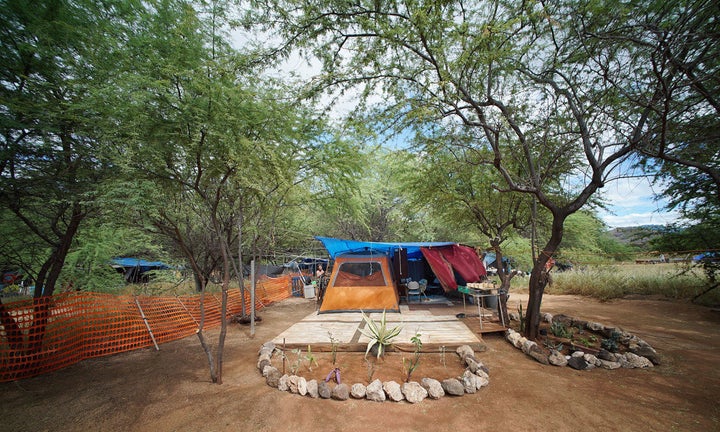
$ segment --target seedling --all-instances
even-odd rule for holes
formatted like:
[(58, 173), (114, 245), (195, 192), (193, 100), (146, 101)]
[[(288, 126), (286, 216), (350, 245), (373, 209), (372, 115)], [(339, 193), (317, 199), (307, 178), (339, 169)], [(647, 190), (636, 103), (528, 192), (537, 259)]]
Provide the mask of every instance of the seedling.
[(403, 356), (403, 367), (406, 372), (406, 382), (409, 382), (412, 374), (419, 364), (420, 354), (422, 347), (421, 334), (417, 331), (415, 335), (411, 338), (411, 342), (414, 344), (415, 348), (412, 359), (408, 360), (406, 365), (406, 360)]

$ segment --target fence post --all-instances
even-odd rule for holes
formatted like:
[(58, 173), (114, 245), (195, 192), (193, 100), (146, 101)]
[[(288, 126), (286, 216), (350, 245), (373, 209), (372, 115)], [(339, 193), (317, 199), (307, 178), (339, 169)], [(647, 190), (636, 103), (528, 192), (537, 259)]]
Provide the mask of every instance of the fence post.
[(180, 304), (183, 308), (188, 314), (198, 327), (199, 327), (199, 323), (177, 295), (176, 294), (176, 299)]
[(158, 350), (159, 352), (159, 347), (156, 341), (148, 322), (148, 319), (146, 318), (142, 308), (141, 307), (137, 297), (135, 295), (135, 302), (140, 312), (142, 318), (157, 351)]
[(253, 338), (255, 334), (255, 286), (256, 288), (255, 279), (255, 262), (254, 258), (251, 262), (250, 276), (251, 278), (251, 315), (250, 319), (251, 323), (251, 329), (250, 334)]

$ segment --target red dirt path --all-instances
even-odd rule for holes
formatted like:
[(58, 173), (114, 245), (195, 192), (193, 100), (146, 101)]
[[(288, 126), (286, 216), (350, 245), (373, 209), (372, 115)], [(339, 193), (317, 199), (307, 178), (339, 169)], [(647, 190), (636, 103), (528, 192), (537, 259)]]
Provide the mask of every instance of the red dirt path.
[[(385, 402), (316, 400), (278, 391), (267, 386), (255, 367), (259, 346), (314, 310), (314, 302), (294, 298), (264, 309), (254, 340), (249, 337), (249, 327), (234, 325), (229, 329), (225, 352), (224, 385), (209, 384), (206, 360), (195, 336), (160, 346), (160, 351), (148, 349), (84, 362), (58, 372), (14, 383), (0, 383), (0, 431), (310, 431), (365, 431), (379, 428), (396, 431), (451, 431), (462, 430), (563, 431), (592, 430), (625, 431), (701, 431), (720, 430), (720, 313), (686, 303), (646, 298), (617, 300), (603, 303), (576, 296), (544, 296), (543, 311), (560, 313), (624, 328), (650, 343), (662, 355), (663, 365), (649, 370), (580, 371), (537, 364), (498, 336), (484, 336), (488, 350), (477, 355), (490, 369), (490, 385), (476, 394), (414, 404)], [(511, 310), (519, 299), (526, 303), (522, 295), (512, 294)], [(217, 340), (217, 330), (207, 334), (210, 340)]]

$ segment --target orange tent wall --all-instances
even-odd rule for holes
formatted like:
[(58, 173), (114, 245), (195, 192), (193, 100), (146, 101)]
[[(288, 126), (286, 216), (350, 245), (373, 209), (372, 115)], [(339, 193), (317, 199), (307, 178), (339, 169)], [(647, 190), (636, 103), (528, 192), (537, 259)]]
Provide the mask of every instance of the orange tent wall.
[[(385, 256), (375, 257), (340, 257), (336, 258), (329, 283), (323, 298), (319, 312), (376, 311), (382, 311), (399, 312), (399, 296), (391, 272), (389, 258)], [(338, 274), (342, 263), (352, 262), (365, 263), (371, 261), (380, 263), (384, 278), (373, 278), (372, 281), (364, 280), (361, 285), (345, 278)]]

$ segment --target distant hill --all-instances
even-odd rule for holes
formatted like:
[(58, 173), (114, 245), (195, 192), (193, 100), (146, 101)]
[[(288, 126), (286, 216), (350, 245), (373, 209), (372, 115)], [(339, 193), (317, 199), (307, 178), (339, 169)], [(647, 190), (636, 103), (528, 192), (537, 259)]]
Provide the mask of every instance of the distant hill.
[(614, 228), (608, 231), (609, 234), (622, 243), (634, 246), (643, 249), (647, 249), (649, 241), (659, 236), (659, 234), (664, 227), (660, 225), (643, 225), (645, 226), (625, 227)]

